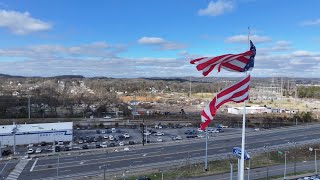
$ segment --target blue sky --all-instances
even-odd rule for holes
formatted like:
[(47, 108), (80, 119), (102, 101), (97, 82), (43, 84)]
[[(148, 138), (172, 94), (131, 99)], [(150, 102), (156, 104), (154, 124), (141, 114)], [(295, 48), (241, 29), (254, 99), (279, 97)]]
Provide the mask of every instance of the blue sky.
[[(320, 15), (319, 11), (320, 1), (316, 0), (305, 1), (277, 0), (166, 0), (157, 1), (139, 0), (134, 1), (128, 0), (89, 1), (65, 0), (30, 0), (26, 1), (8, 0), (0, 0), (0, 73), (13, 75), (36, 76), (51, 76), (67, 74), (75, 74), (87, 76), (130, 77), (202, 76), (193, 66), (189, 64), (189, 60), (196, 57), (221, 55), (227, 53), (241, 53), (247, 49), (246, 37), (248, 32), (247, 27), (250, 26), (251, 39), (257, 47), (257, 53), (254, 70), (251, 75), (259, 77), (274, 76), (320, 77)], [(213, 71), (209, 76), (239, 76), (239, 74), (224, 71), (218, 74)]]

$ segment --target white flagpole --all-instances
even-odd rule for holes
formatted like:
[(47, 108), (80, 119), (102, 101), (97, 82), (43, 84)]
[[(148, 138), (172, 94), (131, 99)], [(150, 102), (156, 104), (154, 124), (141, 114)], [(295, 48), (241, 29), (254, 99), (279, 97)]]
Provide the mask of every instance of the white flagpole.
[[(241, 155), (240, 172), (240, 180), (244, 180), (244, 160), (245, 144), (245, 131), (246, 115), (246, 101), (244, 101), (243, 114), (242, 132), (242, 138)], [(249, 49), (250, 47), (250, 43), (249, 39), (250, 33), (250, 29), (248, 26), (248, 37)]]
[(205, 171), (208, 171), (208, 134), (207, 127), (205, 128), (206, 134), (206, 144), (205, 159)]

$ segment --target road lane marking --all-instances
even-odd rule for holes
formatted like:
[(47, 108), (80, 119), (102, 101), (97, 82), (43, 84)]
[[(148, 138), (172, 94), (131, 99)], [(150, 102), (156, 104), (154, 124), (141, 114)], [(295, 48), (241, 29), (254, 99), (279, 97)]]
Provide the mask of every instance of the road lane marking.
[(30, 172), (32, 172), (39, 158), (36, 158), (36, 159), (32, 166), (30, 170)]

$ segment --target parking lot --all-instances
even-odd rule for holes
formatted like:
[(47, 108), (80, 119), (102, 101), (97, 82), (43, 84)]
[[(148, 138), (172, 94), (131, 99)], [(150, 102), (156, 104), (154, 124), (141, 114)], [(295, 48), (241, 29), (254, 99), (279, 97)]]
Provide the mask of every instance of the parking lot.
[[(56, 142), (55, 148), (53, 147), (53, 143), (49, 143), (33, 144), (21, 146), (21, 145), (16, 147), (17, 153), (21, 155), (27, 155), (45, 153), (49, 153), (53, 152), (53, 148), (56, 152), (65, 151), (72, 151), (86, 149), (91, 149), (115, 147), (119, 146), (128, 147), (126, 150), (130, 150), (130, 145), (142, 144), (143, 135), (145, 139), (145, 144), (157, 144), (178, 143), (184, 141), (196, 141), (205, 138), (205, 132), (200, 131), (195, 127), (189, 127), (181, 126), (173, 127), (159, 126), (155, 125), (151, 126), (149, 125), (144, 127), (144, 134), (142, 128), (138, 126), (129, 127), (123, 128), (125, 127), (114, 128), (110, 127), (106, 128), (88, 129), (83, 129), (77, 128), (73, 130), (73, 142)], [(211, 128), (208, 130), (209, 138), (217, 136), (222, 136), (228, 134), (238, 133), (242, 130), (238, 128)], [(5, 149), (10, 149), (12, 150), (10, 146)], [(252, 131), (250, 128), (248, 131)]]

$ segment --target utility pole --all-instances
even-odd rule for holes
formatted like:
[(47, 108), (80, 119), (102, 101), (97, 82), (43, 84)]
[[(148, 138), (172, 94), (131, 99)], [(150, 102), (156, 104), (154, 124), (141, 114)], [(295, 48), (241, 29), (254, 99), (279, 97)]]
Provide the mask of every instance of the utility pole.
[(191, 77), (190, 75), (189, 82), (189, 98), (191, 98)]
[(100, 166), (99, 169), (103, 168), (104, 169), (104, 173), (103, 177), (105, 177), (102, 179), (106, 180), (106, 167), (107, 169), (108, 165), (102, 165), (104, 166)]
[(1, 147), (2, 145), (0, 140), (0, 159), (2, 156), (2, 151)]
[(286, 160), (287, 152), (285, 150), (285, 162), (284, 175), (284, 180), (286, 180)]
[(294, 175), (296, 175), (296, 156), (297, 158), (296, 153), (297, 153), (296, 150), (296, 142), (294, 142), (295, 151), (294, 160)]
[(142, 143), (144, 147), (145, 142), (144, 133), (145, 129), (144, 131), (145, 124), (144, 126), (144, 120), (143, 118), (142, 129)]
[(30, 95), (28, 95), (28, 119), (32, 118), (31, 117), (31, 113), (30, 100)]
[(281, 94), (281, 98), (283, 95), (283, 78), (281, 76), (281, 90), (280, 88)]
[(57, 154), (57, 180), (59, 179), (59, 165), (60, 161), (59, 163), (60, 160), (59, 157), (60, 159), (59, 155), (60, 156), (58, 152)]
[(317, 150), (320, 150), (318, 149), (314, 149), (315, 153), (315, 174), (317, 175), (318, 174), (317, 171), (317, 157), (316, 159), (317, 153), (316, 154)]
[(13, 154), (16, 155), (16, 139), (17, 125), (16, 126), (15, 122), (13, 122), (13, 128), (12, 131), (14, 140), (13, 138), (14, 141), (13, 146)]

